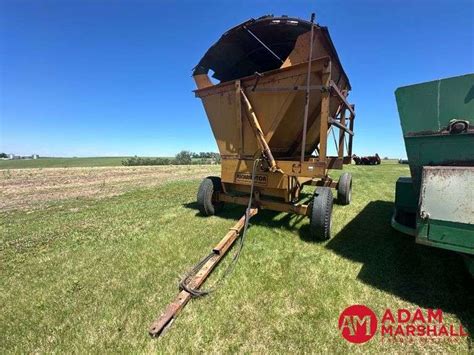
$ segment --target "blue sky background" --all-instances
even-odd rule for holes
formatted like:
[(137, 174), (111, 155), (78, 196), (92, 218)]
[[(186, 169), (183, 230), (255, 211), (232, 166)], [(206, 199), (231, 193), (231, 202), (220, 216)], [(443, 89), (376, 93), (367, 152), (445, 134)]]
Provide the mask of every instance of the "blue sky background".
[(152, 156), (170, 156), (183, 149), (195, 151), (217, 151), (201, 102), (190, 92), (195, 88), (190, 71), (208, 48), (224, 31), (249, 18), (270, 14), (309, 18), (311, 12), (316, 12), (317, 22), (328, 27), (353, 88), (349, 101), (356, 104), (357, 117), (354, 153), (399, 157), (406, 156), (393, 91), (403, 85), (474, 72), (474, 1), (470, 0), (383, 0), (339, 1), (333, 0), (311, 1), (175, 1), (61, 0), (0, 0), (0, 151), (22, 154), (38, 153), (43, 156), (145, 155)]

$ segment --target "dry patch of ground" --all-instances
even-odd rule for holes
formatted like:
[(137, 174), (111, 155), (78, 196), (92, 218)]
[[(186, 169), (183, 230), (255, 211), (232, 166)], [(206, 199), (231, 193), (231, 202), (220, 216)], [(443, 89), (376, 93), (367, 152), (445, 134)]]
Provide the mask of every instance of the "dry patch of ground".
[(4, 170), (0, 172), (0, 210), (5, 211), (11, 210), (39, 208), (51, 202), (74, 198), (100, 198), (117, 195), (136, 188), (156, 186), (171, 180), (181, 180), (202, 178), (206, 176), (218, 174), (221, 166), (211, 165), (197, 165), (195, 166), (164, 166), (130, 167), (104, 167), (82, 168), (52, 168)]

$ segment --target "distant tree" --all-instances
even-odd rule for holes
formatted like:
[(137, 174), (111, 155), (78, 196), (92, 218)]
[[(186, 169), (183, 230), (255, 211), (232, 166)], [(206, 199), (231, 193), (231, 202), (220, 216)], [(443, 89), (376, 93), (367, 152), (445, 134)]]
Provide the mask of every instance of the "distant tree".
[(188, 151), (180, 151), (175, 157), (174, 162), (179, 165), (188, 165), (192, 163), (192, 153)]
[(127, 166), (135, 166), (156, 165), (169, 165), (171, 162), (171, 160), (167, 158), (163, 158), (159, 157), (155, 158), (143, 158), (135, 156), (133, 157), (132, 157), (122, 161), (122, 165)]
[(172, 164), (181, 165), (195, 165), (210, 164), (214, 163), (219, 164), (221, 163), (221, 158), (219, 153), (211, 152), (207, 152), (195, 153), (188, 151), (181, 151), (176, 155), (174, 159), (171, 159), (163, 157), (158, 157), (154, 158), (148, 157), (140, 157), (136, 156), (128, 158), (122, 161), (122, 165), (127, 166), (136, 166), (159, 165), (168, 165)]
[(8, 155), (7, 154), (2, 152), (1, 154), (0, 152), (0, 158), (8, 158)]
[(383, 160), (389, 160), (389, 158), (388, 157), (384, 157)]

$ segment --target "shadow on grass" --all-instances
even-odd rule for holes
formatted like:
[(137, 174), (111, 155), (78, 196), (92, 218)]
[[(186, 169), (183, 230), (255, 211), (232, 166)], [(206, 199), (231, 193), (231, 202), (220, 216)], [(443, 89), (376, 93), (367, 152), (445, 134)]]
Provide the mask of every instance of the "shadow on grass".
[[(290, 231), (297, 231), (299, 234), (301, 239), (308, 242), (320, 242), (311, 237), (308, 223), (306, 223), (301, 226), (297, 226), (300, 222), (302, 220), (306, 218), (305, 216), (288, 213), (283, 213), (270, 210), (260, 210), (257, 215), (250, 220), (250, 224), (253, 224), (262, 226), (266, 226), (270, 228), (283, 229)], [(236, 221), (243, 216), (246, 207), (232, 204), (226, 204), (225, 208), (217, 215), (219, 216), (217, 217)], [(198, 210), (198, 204), (194, 202), (183, 204), (184, 207), (196, 210), (196, 217), (203, 218), (209, 218), (201, 214)]]
[(415, 244), (414, 238), (407, 236), (392, 229), (389, 222), (393, 209), (393, 203), (384, 201), (375, 201), (370, 203), (327, 244), (327, 248), (346, 258), (359, 262), (363, 264), (358, 278), (365, 283), (425, 308), (441, 309), (445, 312), (456, 314), (469, 334), (474, 333), (474, 283), (467, 271), (459, 254), (435, 248)]
[[(414, 238), (395, 231), (390, 224), (394, 203), (385, 201), (372, 201), (325, 246), (343, 257), (362, 263), (363, 265), (358, 277), (362, 282), (418, 305), (423, 308), (441, 309), (445, 312), (456, 314), (469, 334), (474, 333), (474, 282), (468, 273), (460, 256), (456, 253), (416, 244)], [(306, 217), (292, 214), (282, 214), (268, 210), (262, 210), (251, 220), (251, 224), (294, 231), (298, 228), (301, 239), (310, 242), (316, 242), (309, 234), (309, 223), (298, 223)], [(232, 205), (228, 204), (219, 214), (218, 217), (237, 221), (245, 213), (245, 206)], [(197, 203), (187, 203), (185, 207), (198, 210)], [(204, 218), (199, 212), (195, 215)]]

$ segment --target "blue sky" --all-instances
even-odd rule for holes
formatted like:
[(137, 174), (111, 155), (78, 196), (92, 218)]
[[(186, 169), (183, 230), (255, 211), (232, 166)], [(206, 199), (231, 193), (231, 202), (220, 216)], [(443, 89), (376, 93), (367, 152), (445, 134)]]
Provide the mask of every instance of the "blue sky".
[(22, 154), (37, 153), (44, 156), (100, 156), (125, 155), (170, 156), (183, 149), (195, 151), (218, 151), (201, 103), (191, 92), (194, 88), (191, 70), (208, 48), (229, 28), (249, 18), (269, 14), (309, 18), (311, 12), (316, 12), (317, 22), (328, 27), (353, 88), (349, 100), (357, 105), (355, 153), (402, 157), (405, 153), (393, 91), (403, 85), (474, 72), (474, 1), (470, 0), (381, 0), (341, 1), (333, 0), (309, 1), (226, 1), (64, 0), (0, 0), (0, 151)]

